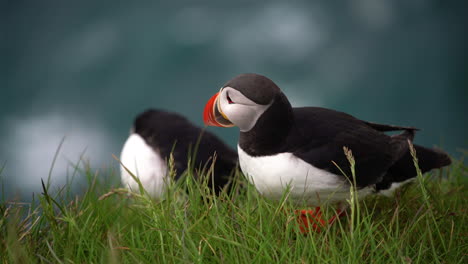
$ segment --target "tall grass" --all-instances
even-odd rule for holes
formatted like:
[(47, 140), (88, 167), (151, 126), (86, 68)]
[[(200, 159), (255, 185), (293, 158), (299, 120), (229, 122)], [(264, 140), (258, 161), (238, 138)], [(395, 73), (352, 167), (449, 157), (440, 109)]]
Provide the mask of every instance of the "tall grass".
[[(16, 201), (0, 201), (0, 259), (2, 263), (119, 263), (123, 262), (150, 263), (466, 263), (468, 250), (467, 202), (467, 169), (461, 160), (455, 162), (450, 168), (424, 175), (418, 174), (418, 180), (400, 190), (392, 198), (372, 196), (358, 202), (356, 195), (349, 201), (351, 205), (347, 216), (318, 232), (314, 232), (304, 235), (300, 232), (294, 210), (307, 208), (290, 203), (286, 193), (281, 201), (271, 201), (259, 195), (255, 188), (247, 183), (238, 171), (230, 193), (214, 196), (205, 183), (195, 182), (189, 170), (180, 181), (170, 184), (163, 200), (155, 201), (148, 197), (144, 191), (130, 192), (117, 186), (112, 187), (99, 171), (93, 171), (85, 165), (79, 173), (87, 179), (87, 188), (81, 196), (71, 197), (67, 186), (53, 193), (47, 183), (43, 183), (43, 192), (30, 203), (23, 203)], [(334, 214), (333, 208), (324, 208), (325, 217)]]

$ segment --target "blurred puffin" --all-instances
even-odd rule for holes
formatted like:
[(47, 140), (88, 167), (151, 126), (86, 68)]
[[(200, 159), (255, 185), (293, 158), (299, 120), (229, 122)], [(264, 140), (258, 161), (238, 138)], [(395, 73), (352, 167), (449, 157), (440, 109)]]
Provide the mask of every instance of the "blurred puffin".
[[(131, 133), (124, 145), (121, 154), (121, 163), (140, 180), (143, 186), (150, 196), (157, 198), (161, 197), (164, 191), (167, 180), (168, 169), (167, 162), (172, 152), (174, 158), (176, 174), (174, 179), (178, 179), (187, 168), (190, 152), (196, 150), (194, 164), (194, 168), (205, 167), (209, 169), (212, 164), (214, 152), (217, 155), (215, 160), (213, 178), (208, 180), (208, 186), (218, 193), (228, 184), (232, 170), (237, 166), (237, 153), (214, 135), (195, 126), (184, 117), (178, 114), (158, 110), (150, 109), (138, 115), (134, 121)], [(137, 183), (125, 168), (121, 167), (121, 178), (123, 185), (130, 189), (139, 190)], [(198, 148), (195, 146), (199, 140)]]
[[(379, 124), (363, 121), (343, 112), (317, 107), (308, 107), (292, 108), (287, 98), (276, 84), (266, 77), (256, 74), (242, 74), (227, 82), (208, 102), (204, 110), (204, 121), (206, 125), (225, 127), (237, 126), (240, 130), (238, 148), (239, 162), (242, 171), (261, 194), (271, 198), (280, 198), (287, 187), (290, 191), (290, 198), (316, 206), (329, 202), (339, 202), (348, 198), (351, 178), (350, 166), (342, 147), (347, 147), (352, 151), (355, 161), (356, 183), (360, 197), (376, 191), (388, 190), (396, 183), (401, 183), (416, 176), (416, 171), (410, 154), (408, 140), (412, 142), (416, 128)], [(415, 145), (420, 167), (423, 172), (449, 165), (451, 161), (447, 154), (438, 150)], [(312, 215), (319, 224), (326, 223), (321, 217), (320, 206), (314, 210), (301, 211), (303, 220), (306, 214)], [(403, 130), (401, 134), (390, 136), (383, 132)]]

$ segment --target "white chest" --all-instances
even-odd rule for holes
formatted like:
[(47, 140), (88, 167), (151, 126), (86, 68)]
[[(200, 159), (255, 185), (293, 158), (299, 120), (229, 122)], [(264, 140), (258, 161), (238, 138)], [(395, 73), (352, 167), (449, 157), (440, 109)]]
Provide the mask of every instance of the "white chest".
[[(165, 178), (167, 171), (167, 165), (164, 159), (149, 146), (140, 135), (135, 133), (130, 135), (124, 145), (120, 158), (122, 163), (134, 176), (138, 177), (146, 191), (153, 197), (157, 198), (161, 196), (164, 190), (165, 184)], [(138, 192), (139, 188), (137, 183), (129, 173), (121, 165), (121, 179), (124, 186), (134, 191)]]
[(241, 169), (248, 179), (256, 188), (259, 192), (268, 197), (276, 199), (281, 198), (285, 190), (289, 188), (290, 193), (289, 195), (292, 199), (312, 205), (318, 205), (328, 202), (332, 202), (344, 200), (349, 197), (349, 186), (348, 182), (345, 178), (315, 167), (296, 157), (291, 153), (282, 153), (270, 156), (252, 157), (246, 153), (238, 146), (239, 161)]

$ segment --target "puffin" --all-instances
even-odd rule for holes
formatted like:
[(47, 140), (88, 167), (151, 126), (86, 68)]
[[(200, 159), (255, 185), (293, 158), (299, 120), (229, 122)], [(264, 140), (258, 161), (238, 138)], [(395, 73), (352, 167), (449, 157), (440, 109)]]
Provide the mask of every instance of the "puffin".
[(208, 186), (218, 194), (227, 187), (232, 179), (232, 174), (238, 163), (237, 152), (213, 134), (192, 124), (188, 119), (176, 113), (155, 109), (148, 109), (135, 118), (130, 134), (123, 146), (120, 157), (121, 166), (121, 182), (127, 189), (139, 191), (139, 186), (132, 176), (138, 177), (143, 187), (150, 196), (157, 199), (162, 197), (169, 181), (169, 172), (168, 163), (171, 154), (173, 155), (175, 172), (174, 180), (178, 180), (188, 167), (189, 160), (192, 156), (193, 167), (195, 171), (195, 176), (199, 177), (197, 169), (206, 168), (204, 175), (213, 165), (213, 173), (209, 173), (210, 179), (206, 179)]
[[(319, 107), (292, 107), (285, 94), (271, 79), (258, 74), (248, 73), (236, 76), (223, 85), (220, 91), (209, 99), (204, 109), (203, 115), (204, 123), (209, 126), (228, 127), (238, 126), (240, 133), (237, 147), (240, 168), (249, 181), (263, 196), (274, 199), (280, 199), (285, 191), (289, 190), (289, 198), (308, 206), (315, 206), (314, 210), (303, 210), (298, 213), (304, 222), (301, 231), (308, 226), (306, 216), (316, 219), (309, 220), (314, 228), (327, 222), (332, 224), (337, 215), (325, 222), (319, 207), (328, 204), (343, 204), (350, 195), (350, 187), (355, 184), (359, 198), (374, 193), (385, 192), (414, 178), (417, 174), (410, 151), (409, 142), (412, 142), (417, 128), (411, 127), (380, 124), (361, 120), (347, 113)], [(449, 165), (451, 161), (448, 155), (440, 150), (414, 145), (417, 154), (419, 167), (423, 173), (433, 169)], [(353, 180), (349, 161), (344, 152), (344, 147), (350, 150), (355, 160), (355, 176)], [(400, 131), (400, 133), (391, 135), (385, 133), (392, 131)], [(339, 209), (337, 214), (342, 215), (344, 211)]]

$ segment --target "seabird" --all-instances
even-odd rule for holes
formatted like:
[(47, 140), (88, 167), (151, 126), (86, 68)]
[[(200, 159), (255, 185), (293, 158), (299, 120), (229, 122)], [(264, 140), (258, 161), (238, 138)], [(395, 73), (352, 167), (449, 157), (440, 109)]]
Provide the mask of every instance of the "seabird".
[[(240, 130), (239, 142), (237, 146), (241, 170), (260, 193), (267, 197), (278, 199), (282, 197), (284, 191), (289, 188), (291, 198), (311, 206), (320, 206), (328, 202), (338, 202), (348, 199), (352, 180), (349, 162), (343, 151), (343, 146), (351, 150), (355, 160), (356, 184), (360, 198), (374, 192), (386, 191), (394, 184), (402, 183), (417, 175), (409, 149), (408, 141), (412, 141), (417, 128), (412, 127), (396, 126), (373, 123), (361, 120), (343, 112), (317, 107), (292, 107), (286, 96), (273, 81), (264, 76), (256, 74), (241, 74), (226, 83), (207, 103), (204, 110), (204, 121), (206, 125), (225, 127), (237, 126)], [(422, 172), (448, 165), (452, 162), (447, 154), (439, 150), (414, 145)], [(319, 207), (314, 211), (309, 211), (309, 215), (320, 216)], [(386, 135), (387, 131), (404, 131), (396, 135)]]
[(230, 180), (230, 176), (233, 170), (237, 165), (237, 153), (214, 135), (197, 127), (184, 117), (178, 114), (160, 110), (150, 109), (138, 115), (134, 121), (131, 133), (124, 145), (120, 157), (121, 165), (121, 179), (124, 186), (130, 189), (139, 191), (138, 185), (128, 171), (138, 178), (149, 195), (155, 198), (160, 198), (163, 194), (168, 180), (168, 167), (167, 163), (171, 153), (174, 159), (175, 175), (175, 181), (187, 170), (190, 155), (195, 158), (193, 163), (194, 169), (206, 168), (205, 174), (212, 165), (213, 155), (216, 154), (216, 159), (214, 167), (213, 179), (207, 179), (208, 186), (215, 189), (216, 194), (220, 192)]

